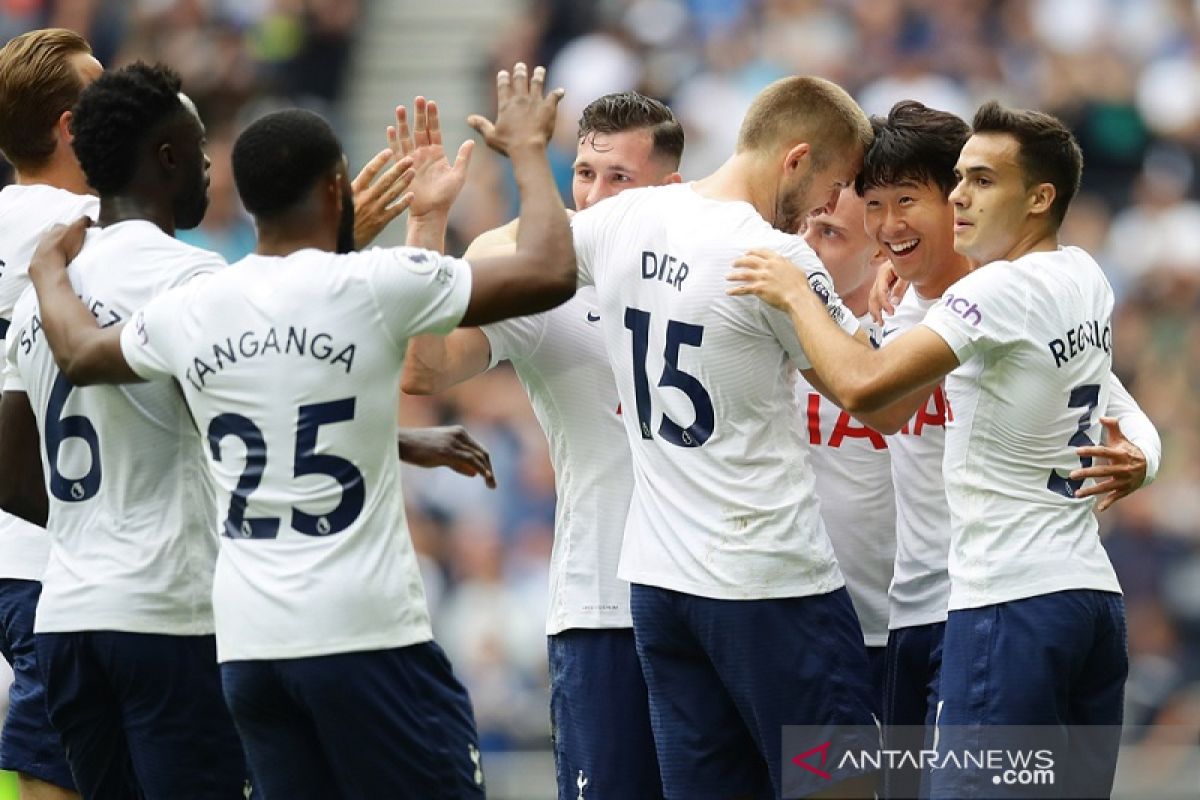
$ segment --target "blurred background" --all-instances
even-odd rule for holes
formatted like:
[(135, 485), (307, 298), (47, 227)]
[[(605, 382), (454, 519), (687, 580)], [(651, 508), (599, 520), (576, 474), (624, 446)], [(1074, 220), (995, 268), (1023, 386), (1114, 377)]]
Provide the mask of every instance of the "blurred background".
[[(122, 0), (0, 0), (0, 41), (30, 28), (58, 25), (82, 31), (109, 68), (139, 59), (164, 61), (179, 70), (209, 129), (213, 200), (203, 226), (180, 237), (236, 260), (253, 247), (253, 230), (234, 193), (228, 161), (232, 138), (256, 115), (283, 105), (301, 104), (326, 114), (341, 133), (355, 170), (381, 147), (395, 106), (423, 93), (441, 104), (449, 152), (469, 133), (462, 121), (469, 112), (493, 113), (493, 72), (518, 60), (549, 65), (551, 84), (568, 88), (552, 160), (567, 198), (577, 115), (586, 103), (605, 92), (635, 88), (670, 103), (686, 128), (684, 178), (703, 176), (730, 154), (742, 113), (758, 90), (781, 75), (813, 72), (841, 83), (872, 113), (885, 113), (894, 101), (910, 97), (969, 118), (980, 101), (993, 98), (1058, 114), (1074, 127), (1086, 155), (1083, 194), (1075, 201), (1062, 238), (1097, 255), (1118, 295), (1114, 369), (1158, 425), (1165, 454), (1158, 482), (1104, 514), (1105, 540), (1127, 596), (1131, 663), (1126, 716), (1134, 740), (1152, 741), (1168, 730), (1200, 743), (1200, 334), (1200, 194), (1196, 174), (1200, 150), (1200, 0), (488, 0)], [(401, 416), (409, 426), (461, 422), (490, 448), (501, 487), (495, 491), (444, 471), (407, 470), (403, 479), (413, 537), (421, 554), (436, 633), (473, 696), (493, 797), (552, 797), (544, 623), (548, 561), (553, 535), (554, 485), (545, 442), (512, 371), (502, 367), (434, 400), (406, 397)], [(478, 147), (468, 184), (455, 210), (447, 250), (460, 254), (473, 236), (514, 216), (515, 191), (504, 161)], [(1143, 772), (1123, 762), (1118, 794), (1145, 798), (1166, 787), (1162, 763)], [(1200, 797), (1199, 773), (1185, 780), (1183, 796)], [(402, 243), (402, 220), (380, 242)]]

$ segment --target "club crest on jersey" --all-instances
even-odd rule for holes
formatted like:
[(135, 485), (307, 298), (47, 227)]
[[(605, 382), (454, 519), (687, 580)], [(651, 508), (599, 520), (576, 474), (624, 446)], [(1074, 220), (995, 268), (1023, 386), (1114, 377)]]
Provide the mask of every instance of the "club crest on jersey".
[(414, 273), (421, 275), (431, 273), (436, 267), (436, 261), (430, 254), (415, 248), (407, 248), (392, 251), (397, 259), (405, 268)]
[(144, 312), (139, 311), (135, 319), (135, 330), (139, 343), (143, 345), (147, 345), (149, 340), (146, 328), (145, 317)]
[(831, 305), (831, 299), (833, 295), (832, 281), (825, 273), (815, 272), (808, 276), (810, 287), (826, 307), (828, 312), (833, 320), (841, 324), (843, 320), (843, 306), (839, 305)]

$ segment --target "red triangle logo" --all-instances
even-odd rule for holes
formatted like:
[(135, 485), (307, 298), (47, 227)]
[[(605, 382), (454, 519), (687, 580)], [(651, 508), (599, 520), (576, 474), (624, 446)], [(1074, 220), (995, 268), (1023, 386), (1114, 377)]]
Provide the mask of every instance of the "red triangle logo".
[(828, 753), (831, 743), (827, 741), (792, 758), (792, 763), (813, 773), (827, 780), (831, 780), (831, 774), (808, 763), (806, 759), (815, 754), (819, 754), (820, 758), (820, 765), (824, 766), (828, 758)]

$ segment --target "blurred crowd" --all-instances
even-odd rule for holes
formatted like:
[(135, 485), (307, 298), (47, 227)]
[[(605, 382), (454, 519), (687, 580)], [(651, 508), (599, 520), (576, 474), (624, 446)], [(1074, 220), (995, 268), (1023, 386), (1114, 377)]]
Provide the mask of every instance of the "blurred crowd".
[[(550, 84), (568, 88), (553, 163), (567, 197), (576, 119), (584, 104), (605, 92), (635, 88), (671, 103), (686, 131), (684, 178), (703, 176), (730, 153), (748, 101), (767, 83), (786, 74), (815, 72), (849, 89), (869, 113), (885, 113), (894, 101), (911, 97), (967, 117), (988, 97), (1052, 112), (1071, 122), (1085, 151), (1085, 181), (1062, 237), (1093, 252), (1104, 267), (1118, 295), (1114, 368), (1161, 430), (1165, 452), (1158, 481), (1104, 514), (1105, 541), (1127, 594), (1131, 672), (1127, 692), (1128, 722), (1200, 725), (1200, 314), (1200, 184), (1200, 0), (531, 0), (478, 59), (478, 98), (486, 109), (495, 68), (519, 60), (550, 65)], [(436, 633), (471, 692), (485, 749), (546, 747), (548, 727), (544, 626), (548, 559), (553, 537), (554, 485), (546, 444), (512, 371), (501, 367), (435, 399), (405, 397), (401, 417), (410, 426), (460, 421), (491, 450), (500, 488), (444, 472), (408, 469), (404, 476), (412, 534), (421, 553)], [(253, 234), (233, 192), (227, 153), (239, 119), (261, 103), (297, 102), (338, 115), (357, 24), (371, 9), (350, 0), (6, 0), (0, 3), (0, 37), (50, 22), (86, 31), (106, 65), (141, 58), (164, 60), (179, 68), (209, 127), (213, 203), (203, 227), (184, 237), (236, 259), (252, 247)], [(460, 253), (472, 237), (515, 214), (515, 191), (500, 161), (478, 158), (454, 217), (447, 249)]]

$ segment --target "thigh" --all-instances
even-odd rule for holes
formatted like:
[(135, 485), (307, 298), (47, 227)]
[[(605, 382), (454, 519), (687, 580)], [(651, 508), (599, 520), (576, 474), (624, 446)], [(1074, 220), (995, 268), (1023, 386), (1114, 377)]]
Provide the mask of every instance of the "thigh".
[(828, 594), (784, 599), (733, 601), (694, 598), (690, 601), (692, 625), (704, 643), (705, 650), (755, 740), (757, 750), (768, 767), (776, 795), (799, 796), (822, 790), (859, 774), (861, 770), (829, 764), (822, 769), (829, 777), (801, 768), (784, 770), (784, 763), (799, 755), (781, 752), (783, 727), (800, 726), (814, 745), (831, 740), (845, 747), (876, 748), (879, 743), (875, 721), (866, 650), (849, 595), (844, 588)]
[(47, 713), (63, 744), (77, 790), (90, 800), (126, 800), (143, 796), (136, 780), (124, 731), (118, 700), (104, 673), (104, 666), (93, 651), (90, 632), (35, 634), (38, 664), (46, 691)]
[(289, 692), (300, 700), (314, 724), (323, 749), (337, 779), (340, 797), (365, 800), (387, 797), (399, 800), (454, 800), (484, 797), (484, 774), (472, 707), (468, 696), (440, 647), (432, 641), (400, 648), (343, 654), (276, 662)]
[(634, 584), (631, 588), (631, 608), (638, 656), (648, 690), (650, 713), (664, 794), (670, 800), (718, 800), (771, 797), (770, 774), (751, 733), (698, 638), (690, 629), (682, 604), (695, 598), (672, 591)]
[[(944, 622), (891, 630), (888, 641), (885, 714), (883, 731), (885, 744), (891, 750), (918, 753), (933, 739), (926, 726), (933, 726), (936, 715)], [(896, 761), (885, 765), (885, 797), (919, 797), (923, 775), (916, 763)]]
[(93, 645), (118, 696), (126, 738), (136, 776), (147, 800), (241, 800), (247, 778), (246, 762), (234, 725), (223, 699), (216, 655), (215, 637), (99, 631), (91, 633)]
[(560, 800), (575, 800), (585, 790), (596, 797), (662, 798), (662, 790), (649, 712), (647, 691), (638, 660), (633, 630), (629, 629), (572, 629), (549, 637), (551, 708), (555, 760)]
[(9, 693), (9, 707), (0, 731), (0, 767), (68, 789), (74, 789), (74, 783), (59, 734), (53, 727), (47, 712), (44, 684), (38, 666), (33, 627), (40, 587), (37, 581), (5, 579), (0, 581), (0, 651), (11, 666), (14, 678)]
[(235, 661), (222, 664), (220, 670), (223, 692), (253, 772), (253, 797), (257, 800), (325, 800), (341, 795), (313, 722), (300, 704), (289, 695), (276, 673), (273, 661)]

